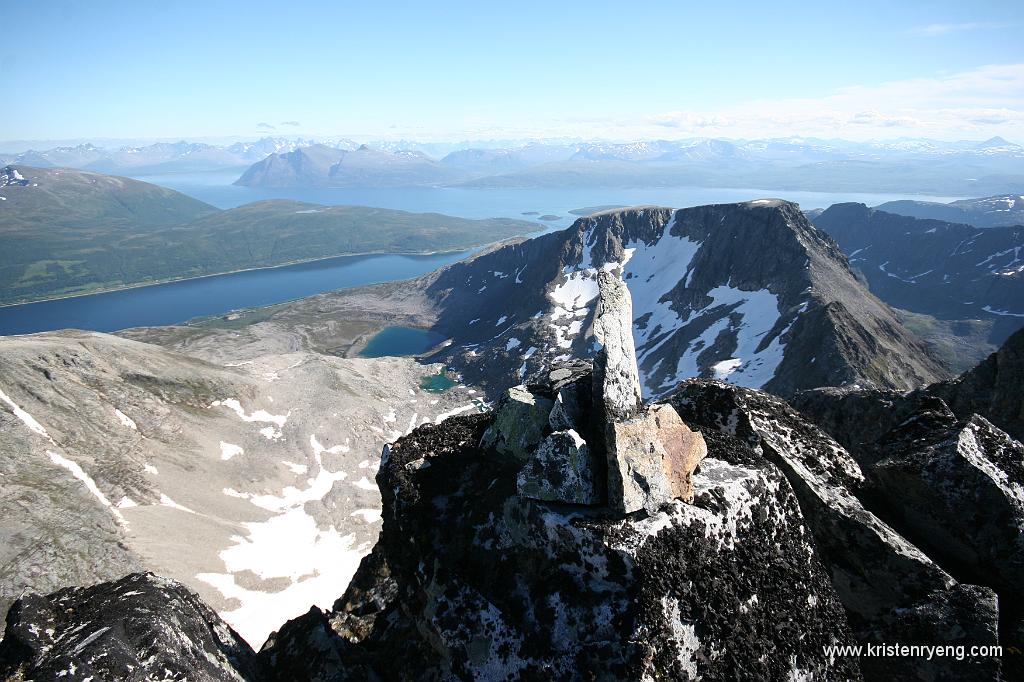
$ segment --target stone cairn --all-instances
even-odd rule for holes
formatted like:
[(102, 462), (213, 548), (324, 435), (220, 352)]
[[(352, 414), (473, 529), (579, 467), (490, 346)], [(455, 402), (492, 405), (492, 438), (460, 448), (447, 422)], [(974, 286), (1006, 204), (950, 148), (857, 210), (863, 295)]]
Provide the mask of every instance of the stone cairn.
[(677, 499), (693, 501), (692, 472), (708, 452), (702, 435), (689, 429), (669, 404), (644, 407), (632, 334), (632, 306), (628, 288), (618, 276), (603, 270), (598, 273), (600, 295), (594, 322), (594, 335), (601, 347), (592, 364), (578, 359), (555, 367), (547, 374), (547, 383), (513, 386), (497, 403), (494, 422), (484, 435), (481, 444), (522, 461), (517, 483), (520, 496), (549, 502), (606, 507), (622, 515), (642, 510), (652, 514), (664, 503)]

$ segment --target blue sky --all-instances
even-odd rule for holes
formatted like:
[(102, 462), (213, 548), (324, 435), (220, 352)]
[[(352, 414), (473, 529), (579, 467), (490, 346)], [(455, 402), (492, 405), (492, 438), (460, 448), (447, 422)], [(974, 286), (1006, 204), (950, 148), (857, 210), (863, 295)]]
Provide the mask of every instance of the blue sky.
[(1024, 143), (1024, 3), (1020, 2), (658, 2), (308, 2), (37, 2), (2, 4), (0, 19), (0, 140), (190, 138), (284, 134), (417, 138), (425, 140), (559, 136), (615, 138), (748, 137), (794, 135), (838, 136), (854, 139), (906, 136), (979, 139), (998, 134)]

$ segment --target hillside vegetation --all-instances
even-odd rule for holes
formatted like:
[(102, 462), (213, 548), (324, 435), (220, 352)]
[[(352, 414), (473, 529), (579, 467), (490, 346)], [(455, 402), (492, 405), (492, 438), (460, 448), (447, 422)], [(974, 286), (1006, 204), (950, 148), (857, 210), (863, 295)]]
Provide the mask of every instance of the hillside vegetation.
[(135, 180), (82, 171), (8, 166), (0, 196), (0, 305), (20, 302), (337, 256), (370, 253), (423, 253), (470, 248), (538, 229), (533, 223), (508, 219), (470, 220), (446, 216), (355, 206), (324, 206), (284, 200), (262, 201), (223, 211), (176, 192)]

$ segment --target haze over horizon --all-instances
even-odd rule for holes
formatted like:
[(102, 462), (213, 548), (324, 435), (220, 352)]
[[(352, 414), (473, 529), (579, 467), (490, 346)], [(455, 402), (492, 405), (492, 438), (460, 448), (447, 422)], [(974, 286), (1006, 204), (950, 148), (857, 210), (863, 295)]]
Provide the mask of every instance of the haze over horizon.
[(0, 26), (0, 94), (9, 105), (0, 112), (2, 135), (9, 142), (251, 138), (267, 135), (432, 141), (558, 138), (630, 140), (711, 137), (739, 139), (797, 136), (858, 140), (914, 137), (944, 140), (1024, 139), (1024, 46), (1019, 39), (1024, 7), (1013, 2), (865, 4), (847, 8), (792, 1), (783, 12), (751, 3), (715, 8), (657, 2), (638, 7), (572, 2), (553, 7), (531, 2), (509, 8), (453, 3), (435, 9), (397, 1), (372, 8), (303, 2), (285, 11), (272, 3), (184, 3), (158, 8), (123, 2), (44, 2), (3, 8)]

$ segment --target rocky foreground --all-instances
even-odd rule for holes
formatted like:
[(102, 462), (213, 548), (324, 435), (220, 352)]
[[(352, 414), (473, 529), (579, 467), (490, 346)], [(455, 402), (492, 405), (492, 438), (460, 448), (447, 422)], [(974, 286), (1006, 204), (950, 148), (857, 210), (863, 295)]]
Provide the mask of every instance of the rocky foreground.
[[(283, 625), (257, 655), (185, 588), (142, 573), (98, 586), (23, 597), (11, 608), (0, 652), (0, 673), (13, 679), (482, 680), (984, 680), (1017, 679), (1022, 625), (1019, 597), (1024, 521), (1024, 447), (984, 413), (961, 414), (936, 394), (907, 406), (898, 423), (863, 424), (871, 439), (858, 439), (819, 416), (838, 441), (775, 396), (706, 379), (687, 380), (656, 405), (641, 404), (627, 303), (615, 278), (604, 274), (594, 328), (602, 348), (593, 362), (573, 361), (550, 367), (529, 383), (506, 391), (493, 412), (424, 425), (386, 447), (376, 479), (383, 499), (383, 528), (378, 542), (331, 610), (316, 609)], [(868, 657), (836, 652), (835, 646), (879, 643), (959, 647), (1003, 644), (1003, 656)]]

